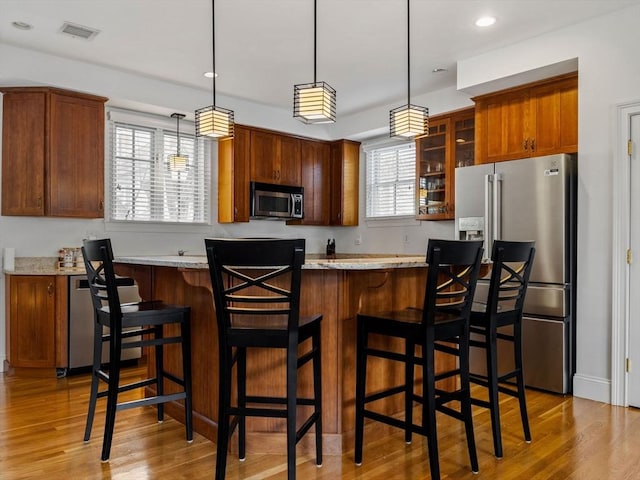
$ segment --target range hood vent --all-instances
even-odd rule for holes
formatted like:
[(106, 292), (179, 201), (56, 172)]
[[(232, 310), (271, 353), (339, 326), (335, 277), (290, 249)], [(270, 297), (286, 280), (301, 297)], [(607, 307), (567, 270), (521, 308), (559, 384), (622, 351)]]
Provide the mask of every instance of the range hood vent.
[(97, 35), (100, 31), (96, 29), (75, 24), (69, 22), (65, 22), (60, 29), (60, 33), (72, 36), (75, 38), (81, 38), (86, 40), (90, 40)]

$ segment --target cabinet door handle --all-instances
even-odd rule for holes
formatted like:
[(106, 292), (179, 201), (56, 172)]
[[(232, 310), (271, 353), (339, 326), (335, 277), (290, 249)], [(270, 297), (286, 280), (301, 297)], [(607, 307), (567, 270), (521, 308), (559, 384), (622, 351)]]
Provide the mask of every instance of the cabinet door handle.
[(532, 139), (531, 142), (531, 150), (532, 152), (535, 151), (535, 139)]
[(47, 293), (48, 295), (52, 295), (53, 291), (53, 285), (51, 282), (49, 285), (48, 283), (47, 289)]
[(38, 196), (36, 202), (37, 207), (40, 208), (42, 205), (42, 196)]
[(523, 147), (524, 151), (527, 151), (528, 150), (528, 146), (529, 140), (528, 138), (524, 140), (524, 144)]

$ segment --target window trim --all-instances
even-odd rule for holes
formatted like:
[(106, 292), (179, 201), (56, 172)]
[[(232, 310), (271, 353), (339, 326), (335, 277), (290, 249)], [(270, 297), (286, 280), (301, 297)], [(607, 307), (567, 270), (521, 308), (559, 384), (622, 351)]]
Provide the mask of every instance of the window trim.
[[(367, 212), (369, 191), (368, 190), (368, 180), (369, 156), (371, 152), (378, 150), (408, 145), (413, 144), (415, 149), (415, 140), (393, 139), (389, 139), (389, 137), (381, 137), (370, 140), (362, 146), (365, 154), (365, 165), (364, 184), (365, 182), (364, 208), (365, 214), (364, 219), (368, 226), (403, 226), (421, 224), (416, 218), (415, 190), (414, 189), (414, 214), (383, 216), (370, 217)], [(415, 180), (416, 171), (414, 162), (413, 178), (414, 188), (415, 189)]]

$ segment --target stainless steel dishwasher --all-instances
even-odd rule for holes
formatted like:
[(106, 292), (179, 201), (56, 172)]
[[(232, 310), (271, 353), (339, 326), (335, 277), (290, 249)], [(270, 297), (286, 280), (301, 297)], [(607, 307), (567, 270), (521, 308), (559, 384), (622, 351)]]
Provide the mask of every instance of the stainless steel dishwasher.
[[(93, 360), (94, 312), (88, 282), (86, 275), (74, 275), (69, 277), (69, 365), (69, 369), (76, 369), (91, 366)], [(141, 300), (139, 295), (138, 288), (133, 279), (123, 277), (118, 279), (118, 290), (121, 303), (137, 302)], [(124, 349), (122, 353), (122, 360), (133, 360), (141, 357), (141, 348), (134, 348)], [(108, 362), (108, 343), (103, 344), (102, 361)]]

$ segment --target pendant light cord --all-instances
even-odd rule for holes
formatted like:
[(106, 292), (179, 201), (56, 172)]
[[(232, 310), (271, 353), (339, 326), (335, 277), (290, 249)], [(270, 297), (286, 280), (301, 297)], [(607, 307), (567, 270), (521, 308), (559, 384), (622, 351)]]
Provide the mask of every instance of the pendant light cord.
[(317, 0), (314, 0), (314, 84), (316, 83), (317, 79), (316, 71), (317, 61)]
[(179, 126), (180, 116), (178, 115), (176, 115), (177, 129), (177, 156), (180, 157), (180, 135)]
[(410, 0), (407, 0), (407, 105), (410, 105)]
[(215, 56), (215, 0), (212, 0), (212, 60), (212, 66), (213, 70), (212, 74), (213, 94), (213, 105), (215, 108), (216, 102), (216, 79)]

